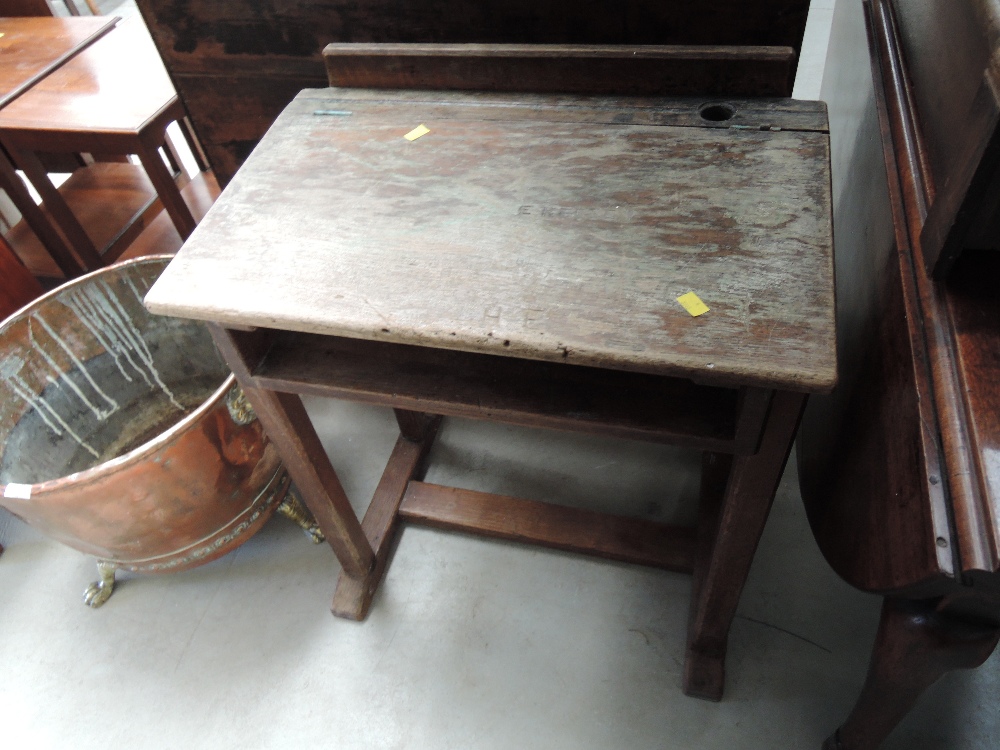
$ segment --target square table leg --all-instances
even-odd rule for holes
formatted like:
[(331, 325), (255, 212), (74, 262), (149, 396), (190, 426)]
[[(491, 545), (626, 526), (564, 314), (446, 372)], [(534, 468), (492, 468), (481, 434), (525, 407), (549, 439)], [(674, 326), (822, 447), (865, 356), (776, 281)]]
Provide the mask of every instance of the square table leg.
[(346, 575), (356, 579), (365, 579), (375, 566), (375, 555), (298, 395), (254, 388), (248, 363), (267, 346), (267, 334), (263, 332), (235, 337), (232, 332), (217, 325), (208, 325), (215, 343), (235, 375), (269, 438), (273, 442), (302, 497), (341, 564)]
[(141, 138), (141, 143), (137, 149), (136, 153), (156, 192), (163, 204), (182, 240), (186, 240), (194, 230), (196, 222), (181, 194), (174, 179), (157, 150), (161, 144), (148, 135)]
[(804, 394), (776, 391), (772, 397), (759, 448), (755, 454), (731, 456), (707, 454), (703, 474), (702, 505), (699, 522), (699, 551), (696, 557), (684, 677), (685, 694), (715, 701), (721, 700), (725, 676), (724, 666), (729, 632), (749, 570), (794, 440), (807, 398)]
[(398, 511), (410, 481), (422, 479), (427, 458), (442, 420), (440, 416), (426, 415), (396, 409), (395, 413), (401, 432), (361, 525), (375, 553), (375, 564), (367, 576), (361, 580), (342, 573), (334, 597), (332, 611), (336, 616), (356, 620), (364, 620), (387, 567), (392, 550), (400, 517)]

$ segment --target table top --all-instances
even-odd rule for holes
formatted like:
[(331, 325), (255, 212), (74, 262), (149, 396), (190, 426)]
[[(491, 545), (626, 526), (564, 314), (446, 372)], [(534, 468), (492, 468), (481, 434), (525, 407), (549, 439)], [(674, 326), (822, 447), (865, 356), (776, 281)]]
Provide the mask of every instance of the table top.
[[(805, 391), (828, 391), (836, 381), (831, 212), (827, 123), (824, 104), (786, 100), (729, 103), (736, 114), (726, 123), (700, 118), (698, 102), (691, 100), (326, 89), (303, 91), (286, 109), (145, 299), (151, 311), (242, 326), (257, 326), (686, 377), (709, 383), (755, 385)], [(675, 299), (693, 290), (711, 310), (694, 318)], [(413, 142), (402, 137), (421, 123), (431, 131)], [(725, 106), (706, 113), (725, 117)]]
[(111, 30), (120, 19), (116, 17), (76, 17), (66, 18), (44, 17), (16, 17), (12, 18), (0, 18), (0, 107), (6, 105), (80, 51)]
[(78, 54), (63, 66), (40, 81), (16, 100), (0, 111), (0, 128), (11, 130), (110, 132), (137, 133), (144, 124), (173, 102), (176, 93), (150, 36), (139, 18), (132, 18), (119, 24), (115, 30)]

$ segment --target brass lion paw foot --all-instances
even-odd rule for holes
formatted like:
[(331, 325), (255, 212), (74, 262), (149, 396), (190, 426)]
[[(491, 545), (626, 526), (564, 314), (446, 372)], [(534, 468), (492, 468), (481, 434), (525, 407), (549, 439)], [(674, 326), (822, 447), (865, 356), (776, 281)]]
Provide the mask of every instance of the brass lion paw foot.
[(93, 609), (102, 606), (110, 597), (114, 591), (116, 567), (112, 564), (100, 560), (97, 564), (100, 580), (90, 585), (84, 592), (84, 602)]
[(284, 499), (277, 507), (277, 512), (301, 527), (314, 543), (318, 544), (325, 541), (324, 535), (304, 504), (293, 489), (289, 489)]

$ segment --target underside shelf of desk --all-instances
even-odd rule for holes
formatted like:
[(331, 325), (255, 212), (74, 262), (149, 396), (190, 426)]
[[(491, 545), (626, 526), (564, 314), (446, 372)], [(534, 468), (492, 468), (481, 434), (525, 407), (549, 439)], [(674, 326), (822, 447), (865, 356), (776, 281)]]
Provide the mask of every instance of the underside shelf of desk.
[(379, 404), (412, 411), (505, 422), (527, 426), (608, 434), (626, 438), (680, 444), (700, 450), (734, 451), (738, 390), (694, 384), (688, 380), (464, 352), (296, 333), (281, 334), (253, 375), (259, 387)]

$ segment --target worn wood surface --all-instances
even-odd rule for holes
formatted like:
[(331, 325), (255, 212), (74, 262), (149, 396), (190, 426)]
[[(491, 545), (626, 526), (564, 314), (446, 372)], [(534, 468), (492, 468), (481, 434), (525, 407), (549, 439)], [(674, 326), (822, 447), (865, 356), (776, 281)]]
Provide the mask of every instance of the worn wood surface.
[(790, 47), (733, 46), (452, 44), (333, 43), (325, 47), (323, 54), (331, 87), (501, 91), (529, 91), (537, 93), (562, 93), (694, 96), (787, 96), (795, 74), (795, 51)]
[[(139, 0), (138, 4), (207, 151), (221, 184), (225, 186), (272, 122), (300, 89), (325, 85), (321, 49), (330, 42), (589, 44), (766, 45), (800, 49), (809, 0), (716, 0), (694, 3), (684, 0), (588, 0), (584, 3), (555, 0), (541, 4), (527, 0), (484, 0), (473, 3), (451, 0), (419, 0), (402, 4), (389, 0), (325, 0), (307, 5), (287, 0)], [(791, 95), (790, 87), (780, 95)]]
[[(152, 290), (147, 302), (155, 312), (210, 320), (693, 378), (707, 382), (819, 391), (830, 389), (836, 378), (826, 133), (759, 129), (781, 127), (788, 109), (822, 122), (822, 104), (781, 101), (750, 129), (724, 129), (699, 119), (697, 102), (668, 100), (629, 104), (619, 100), (339, 90), (302, 92)], [(694, 319), (674, 299), (692, 290), (702, 297), (712, 312)], [(422, 122), (432, 133), (411, 143), (401, 136)]]
[(82, 50), (113, 29), (119, 17), (60, 18), (46, 17), (11, 17), (0, 19), (0, 108), (8, 104)]
[(409, 521), (445, 530), (470, 532), (486, 536), (573, 552), (579, 552), (620, 561), (653, 566), (683, 572), (690, 572), (692, 567), (695, 530), (529, 500), (411, 481), (399, 509), (401, 517)]

